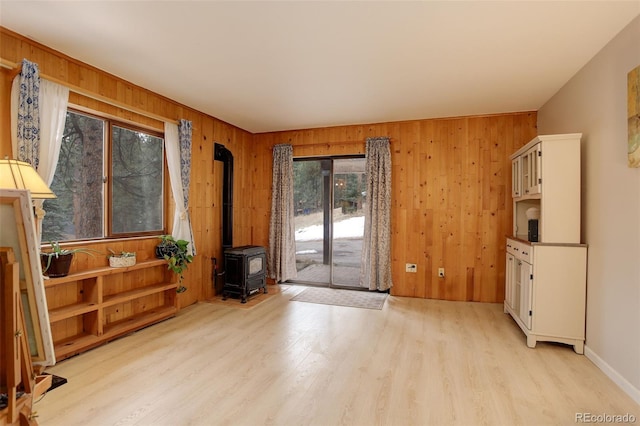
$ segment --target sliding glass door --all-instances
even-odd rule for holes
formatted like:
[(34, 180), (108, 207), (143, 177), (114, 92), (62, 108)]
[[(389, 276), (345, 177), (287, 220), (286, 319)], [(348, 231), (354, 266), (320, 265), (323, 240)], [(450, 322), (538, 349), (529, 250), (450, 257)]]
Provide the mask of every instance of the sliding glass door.
[(365, 180), (364, 175), (365, 159), (361, 157), (339, 157), (341, 158), (294, 159), (294, 184), (296, 259), (298, 274), (298, 282), (336, 287), (359, 287), (360, 264), (364, 224)]

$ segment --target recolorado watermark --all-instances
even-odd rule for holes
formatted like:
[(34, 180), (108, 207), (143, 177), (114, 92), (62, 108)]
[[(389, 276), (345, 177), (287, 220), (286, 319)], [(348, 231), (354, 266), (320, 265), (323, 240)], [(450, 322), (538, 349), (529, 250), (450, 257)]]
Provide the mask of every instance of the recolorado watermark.
[(597, 414), (584, 412), (582, 413), (575, 413), (575, 423), (600, 423), (623, 424), (631, 424), (636, 423), (637, 417), (633, 414), (628, 413), (624, 414), (606, 414), (608, 413)]

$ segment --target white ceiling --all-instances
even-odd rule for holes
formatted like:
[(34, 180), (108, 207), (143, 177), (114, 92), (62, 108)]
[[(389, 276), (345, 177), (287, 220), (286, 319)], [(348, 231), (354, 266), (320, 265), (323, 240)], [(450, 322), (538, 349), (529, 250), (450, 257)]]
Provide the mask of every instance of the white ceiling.
[(252, 132), (259, 132), (452, 116), (537, 110), (640, 12), (640, 1), (462, 1), (384, 2), (299, 1), (279, 2), (161, 1), (0, 1), (0, 25), (147, 89)]

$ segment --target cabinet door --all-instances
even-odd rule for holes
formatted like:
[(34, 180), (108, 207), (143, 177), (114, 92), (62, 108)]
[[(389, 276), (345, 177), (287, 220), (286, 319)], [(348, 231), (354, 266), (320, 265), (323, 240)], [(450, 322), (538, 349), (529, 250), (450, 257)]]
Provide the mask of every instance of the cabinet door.
[(522, 196), (522, 158), (519, 156), (512, 160), (512, 197), (515, 198)]
[(506, 267), (505, 294), (505, 300), (508, 305), (513, 309), (515, 308), (515, 304), (514, 300), (516, 279), (515, 281), (516, 259), (512, 254), (508, 253), (506, 255)]
[(526, 152), (523, 159), (524, 163), (523, 168), (523, 180), (522, 184), (524, 187), (524, 191), (526, 195), (530, 195), (539, 194), (541, 191), (541, 155), (540, 144), (538, 143)]
[(532, 301), (533, 279), (533, 268), (531, 264), (523, 261), (518, 261), (520, 264), (520, 292), (519, 317), (528, 329), (531, 329), (532, 321)]
[(521, 293), (522, 283), (522, 276), (521, 269), (522, 261), (514, 257), (514, 263), (512, 275), (513, 284), (511, 298), (513, 303), (511, 307), (515, 313), (519, 316), (520, 310)]

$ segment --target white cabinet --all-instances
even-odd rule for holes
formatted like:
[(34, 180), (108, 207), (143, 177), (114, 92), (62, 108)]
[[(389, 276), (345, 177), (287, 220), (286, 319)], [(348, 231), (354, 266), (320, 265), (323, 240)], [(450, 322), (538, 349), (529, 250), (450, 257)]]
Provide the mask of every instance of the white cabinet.
[(512, 155), (513, 236), (528, 241), (528, 221), (526, 215), (527, 210), (533, 207), (540, 209), (538, 241), (552, 243), (580, 243), (580, 144), (581, 134), (569, 134), (565, 135), (543, 135), (535, 138)]
[(551, 341), (572, 345), (577, 353), (583, 354), (585, 331), (586, 277), (586, 246), (581, 244), (558, 244), (530, 243), (523, 241), (507, 238), (507, 258), (505, 312), (511, 315), (527, 337), (527, 346), (534, 348), (538, 341)]
[[(580, 134), (538, 136), (512, 155), (513, 235), (508, 237), (506, 243), (506, 280), (504, 311), (510, 314), (527, 337), (527, 345), (535, 348), (537, 341), (551, 341), (572, 345), (577, 353), (583, 354), (585, 331), (586, 277), (587, 247), (580, 243)], [(529, 241), (529, 223), (526, 211), (533, 208), (539, 209), (537, 242), (534, 237)]]

